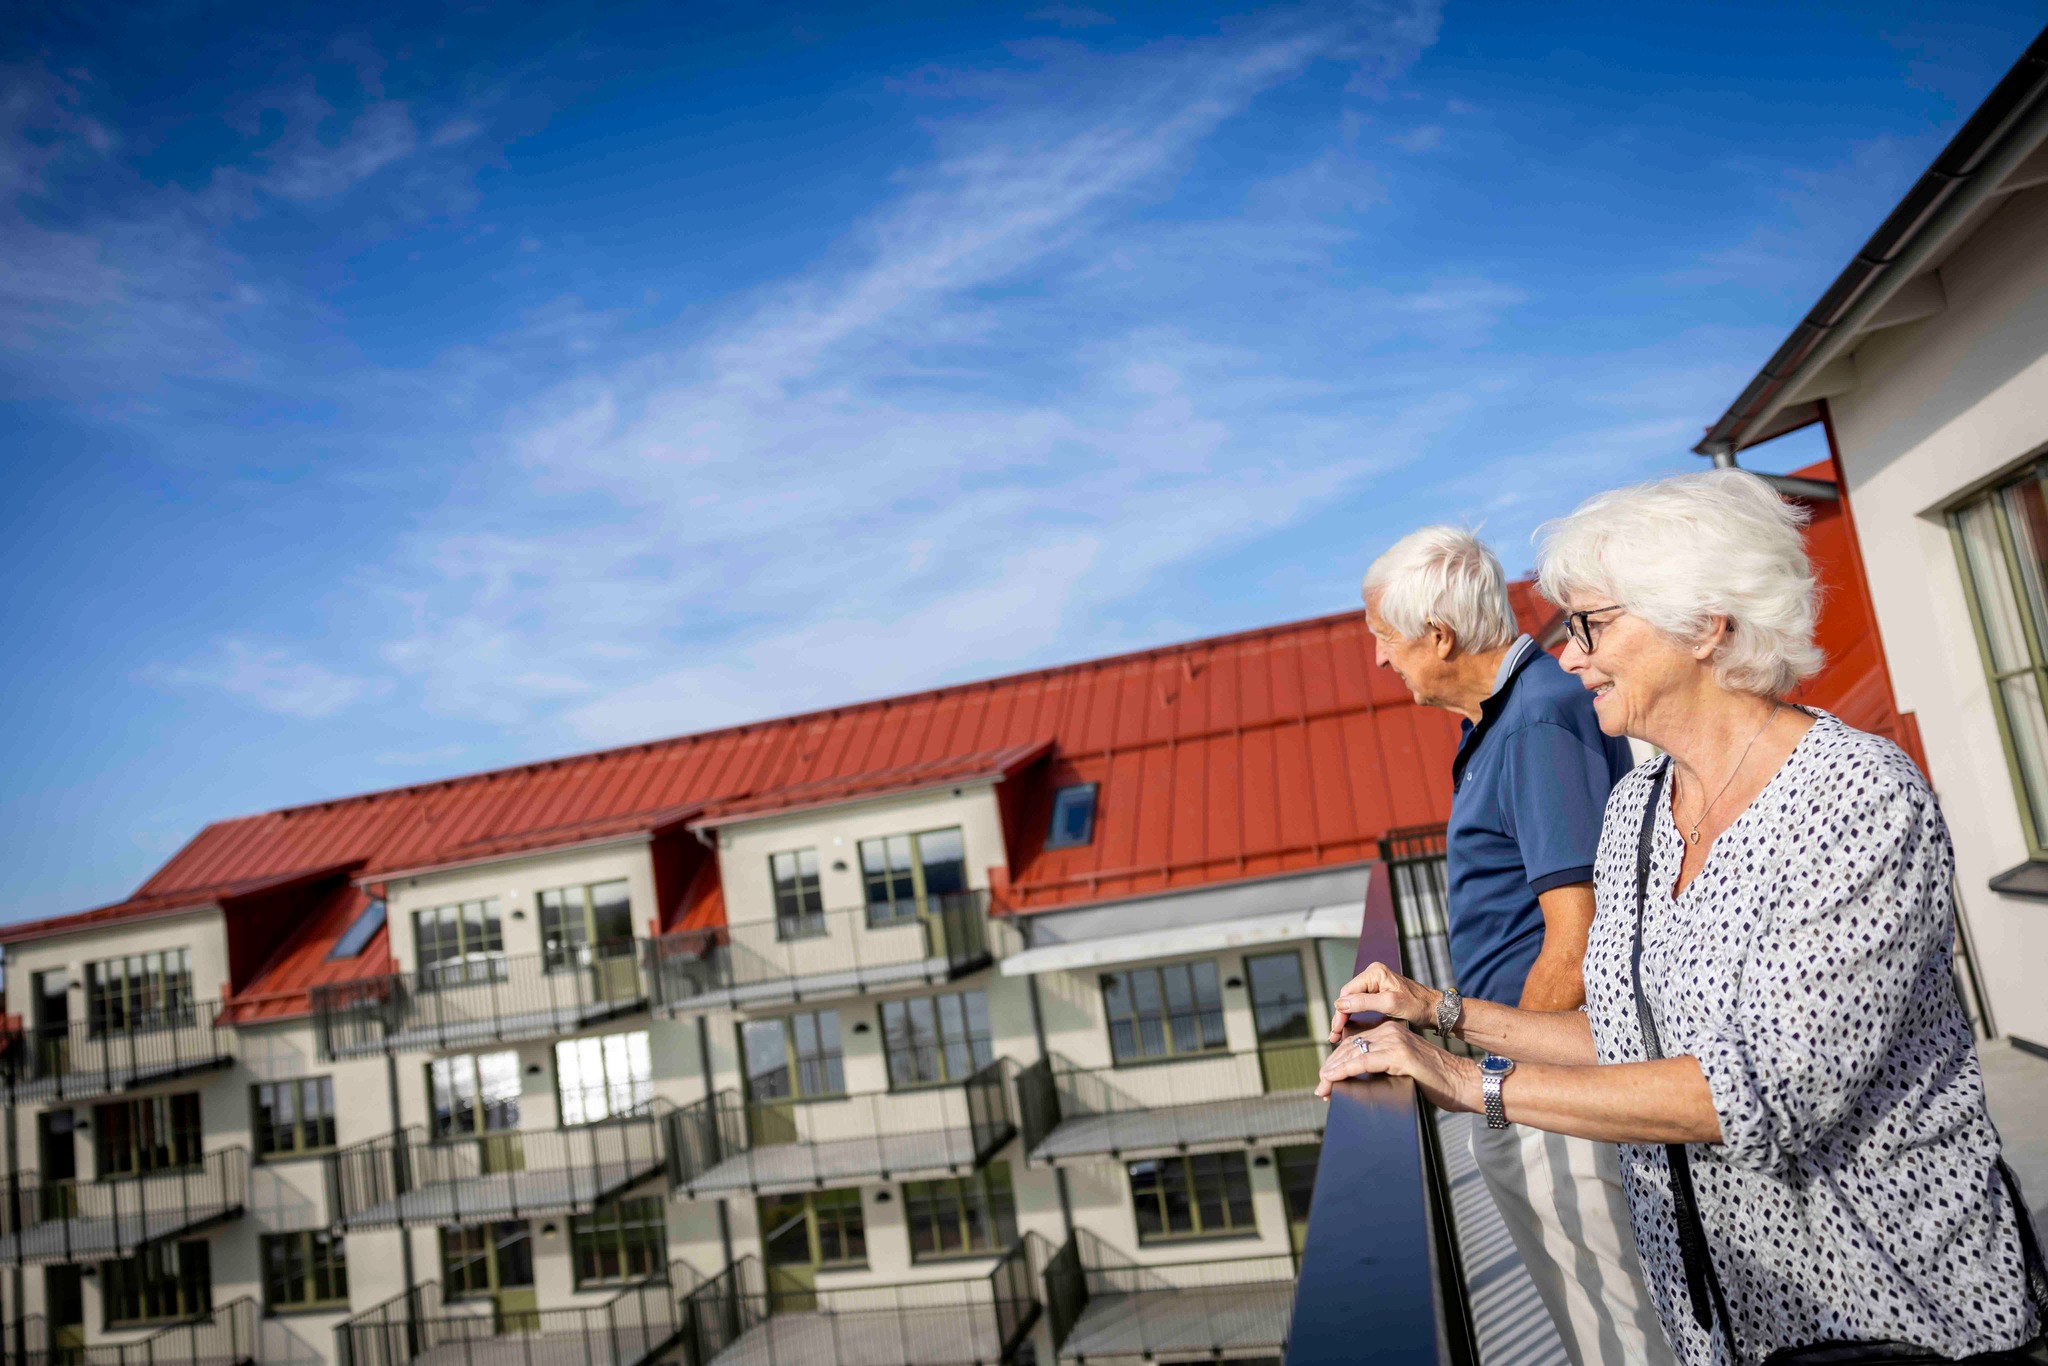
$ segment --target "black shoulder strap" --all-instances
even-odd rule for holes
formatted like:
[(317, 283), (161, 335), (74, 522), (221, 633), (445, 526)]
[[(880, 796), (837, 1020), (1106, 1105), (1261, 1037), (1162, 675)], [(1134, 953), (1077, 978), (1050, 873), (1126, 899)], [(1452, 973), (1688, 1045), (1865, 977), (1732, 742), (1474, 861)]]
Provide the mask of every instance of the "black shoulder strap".
[[(1698, 1211), (1687, 1149), (1684, 1144), (1667, 1144), (1665, 1148), (1672, 1182), (1673, 1201), (1686, 1284), (1694, 1319), (1702, 1329), (1712, 1330), (1718, 1317), (1731, 1362), (1742, 1362)], [(1648, 887), (1656, 825), (1661, 812), (1670, 763), (1667, 757), (1659, 767), (1642, 817), (1638, 846), (1635, 924), (1631, 966), (1633, 991), (1646, 1058), (1654, 1061), (1664, 1057), (1660, 1037), (1643, 988), (1641, 968)]]

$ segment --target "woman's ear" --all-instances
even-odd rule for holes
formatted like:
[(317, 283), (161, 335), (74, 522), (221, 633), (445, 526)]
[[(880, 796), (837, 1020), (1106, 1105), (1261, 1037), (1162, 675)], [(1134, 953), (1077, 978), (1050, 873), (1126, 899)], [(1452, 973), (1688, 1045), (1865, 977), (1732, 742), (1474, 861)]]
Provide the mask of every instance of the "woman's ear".
[(1725, 615), (1716, 615), (1710, 619), (1707, 631), (1696, 644), (1693, 651), (1696, 658), (1703, 661), (1711, 657), (1715, 650), (1726, 643), (1732, 633), (1733, 621)]

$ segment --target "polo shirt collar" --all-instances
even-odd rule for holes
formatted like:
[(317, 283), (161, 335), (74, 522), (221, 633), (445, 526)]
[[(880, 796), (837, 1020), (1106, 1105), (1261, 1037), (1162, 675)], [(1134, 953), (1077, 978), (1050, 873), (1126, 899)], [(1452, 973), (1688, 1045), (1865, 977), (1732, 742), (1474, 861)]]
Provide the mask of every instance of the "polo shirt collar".
[(1461, 721), (1462, 735), (1461, 742), (1453, 763), (1454, 789), (1461, 779), (1467, 762), (1507, 702), (1514, 682), (1522, 671), (1541, 650), (1533, 636), (1526, 633), (1520, 635), (1504, 656), (1497, 670), (1494, 691), (1481, 703), (1481, 719), (1476, 725), (1468, 719)]

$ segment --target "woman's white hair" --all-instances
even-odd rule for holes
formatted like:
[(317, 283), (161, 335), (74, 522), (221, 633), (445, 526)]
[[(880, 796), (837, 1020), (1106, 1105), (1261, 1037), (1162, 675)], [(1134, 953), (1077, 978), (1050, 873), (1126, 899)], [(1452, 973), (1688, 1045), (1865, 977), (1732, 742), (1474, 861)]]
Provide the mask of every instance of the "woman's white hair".
[(1776, 699), (1819, 670), (1824, 658), (1814, 641), (1819, 595), (1801, 532), (1808, 513), (1782, 499), (1763, 479), (1739, 469), (1718, 469), (1675, 476), (1596, 495), (1568, 516), (1545, 523), (1538, 531), (1538, 585), (1546, 597), (1561, 606), (1577, 598), (1584, 607), (1615, 604), (1688, 646), (1707, 635), (1716, 616), (1728, 619), (1729, 633), (1711, 661), (1720, 684), (1729, 689)]
[(1363, 593), (1381, 621), (1406, 640), (1417, 639), (1433, 622), (1449, 630), (1463, 650), (1482, 651), (1505, 647), (1517, 639), (1518, 629), (1500, 560), (1471, 531), (1451, 526), (1430, 526), (1405, 535), (1372, 563), (1363, 580)]

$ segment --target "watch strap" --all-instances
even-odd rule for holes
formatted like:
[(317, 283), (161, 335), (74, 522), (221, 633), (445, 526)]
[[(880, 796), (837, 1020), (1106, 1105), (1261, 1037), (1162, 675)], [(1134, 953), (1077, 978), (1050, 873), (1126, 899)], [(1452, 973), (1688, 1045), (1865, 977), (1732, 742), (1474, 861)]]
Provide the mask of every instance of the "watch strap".
[(1488, 1073), (1482, 1077), (1482, 1092), (1488, 1129), (1500, 1130), (1508, 1127), (1502, 1095), (1502, 1085), (1506, 1076), (1496, 1073)]

